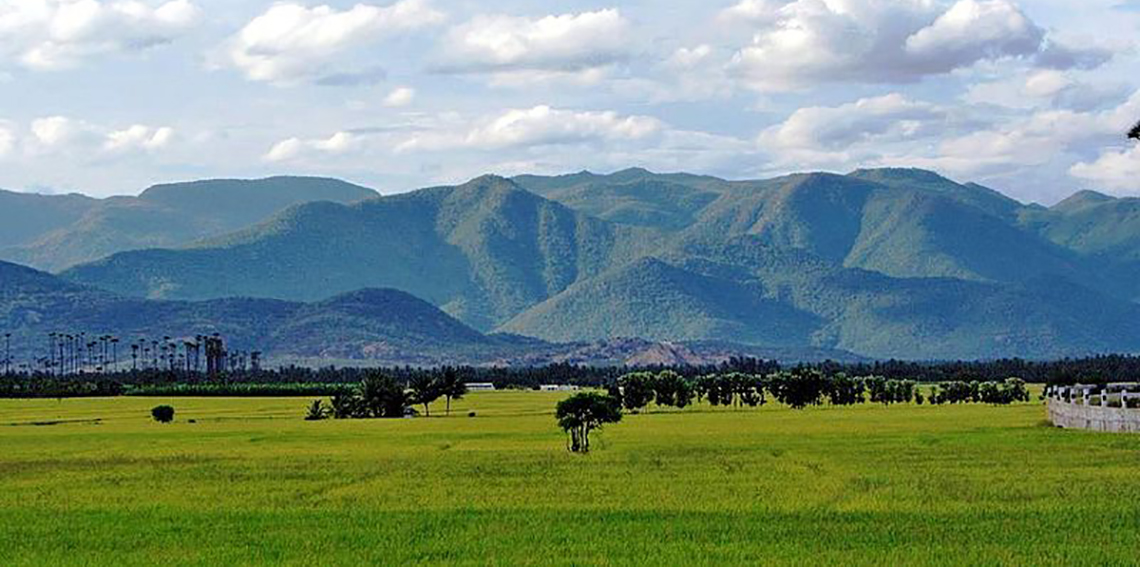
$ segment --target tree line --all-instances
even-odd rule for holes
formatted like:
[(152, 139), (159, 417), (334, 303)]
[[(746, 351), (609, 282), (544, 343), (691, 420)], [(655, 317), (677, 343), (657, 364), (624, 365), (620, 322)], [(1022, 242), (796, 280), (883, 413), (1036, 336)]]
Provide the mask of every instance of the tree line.
[[(891, 360), (855, 363), (826, 362), (791, 365), (756, 358), (733, 358), (716, 365), (694, 366), (598, 367), (559, 364), (531, 367), (473, 367), (469, 366), (364, 368), (342, 367), (311, 368), (294, 366), (264, 368), (257, 352), (231, 354), (220, 340), (213, 344), (212, 337), (203, 337), (197, 347), (180, 346), (171, 360), (175, 339), (162, 348), (164, 341), (134, 342), (140, 356), (128, 355), (125, 359), (114, 337), (102, 336), (78, 350), (83, 340), (70, 344), (66, 335), (63, 346), (45, 368), (35, 369), (10, 363), (5, 343), (4, 373), (0, 374), (0, 397), (58, 397), (126, 395), (221, 395), (244, 396), (271, 395), (330, 395), (360, 383), (368, 374), (379, 371), (402, 383), (433, 380), (437, 375), (451, 373), (464, 382), (492, 383), (497, 389), (512, 388), (533, 389), (545, 384), (561, 384), (604, 389), (627, 373), (646, 372), (655, 374), (670, 371), (697, 388), (700, 377), (715, 375), (773, 376), (785, 371), (801, 374), (812, 369), (828, 376), (879, 376), (889, 380), (909, 380), (917, 383), (1000, 382), (1013, 375), (1027, 382), (1057, 385), (1140, 382), (1140, 357), (1119, 355), (1049, 361), (1029, 361), (1018, 359), (924, 363)], [(720, 390), (705, 390), (714, 398), (719, 400)], [(747, 395), (734, 403), (750, 404)], [(58, 334), (51, 343), (60, 348)], [(676, 393), (684, 399), (685, 391)]]
[(881, 376), (852, 377), (844, 373), (828, 374), (814, 368), (801, 368), (764, 375), (735, 372), (705, 375), (690, 379), (670, 370), (655, 373), (643, 371), (627, 373), (606, 387), (608, 396), (626, 410), (632, 412), (646, 411), (650, 405), (682, 409), (702, 400), (715, 407), (756, 407), (765, 405), (769, 397), (794, 409), (827, 404), (839, 406), (873, 403), (888, 405), (905, 403), (936, 404), (982, 403), (1000, 405), (1031, 401), (1025, 380), (1010, 378), (999, 381), (955, 381), (933, 384), (925, 394), (916, 381), (892, 379)]

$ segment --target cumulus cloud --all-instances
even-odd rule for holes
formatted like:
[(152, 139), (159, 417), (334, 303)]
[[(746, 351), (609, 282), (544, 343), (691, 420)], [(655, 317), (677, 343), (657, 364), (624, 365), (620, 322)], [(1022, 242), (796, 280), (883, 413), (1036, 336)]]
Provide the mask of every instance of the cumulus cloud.
[(549, 77), (553, 75), (588, 75), (626, 58), (630, 48), (630, 24), (616, 8), (598, 11), (548, 16), (536, 19), (502, 15), (480, 16), (451, 29), (447, 35), (437, 68), (441, 71), (458, 73), (533, 74)]
[(557, 109), (546, 106), (536, 106), (529, 109), (514, 109), (476, 125), (463, 132), (428, 132), (415, 135), (398, 146), (397, 151), (426, 150), (440, 150), (456, 148), (499, 149), (628, 141), (646, 139), (660, 132), (664, 125), (655, 118), (644, 116), (623, 116), (611, 111), (580, 111)]
[[(325, 5), (310, 8), (300, 4), (288, 2), (275, 4), (247, 24), (229, 41), (225, 52), (224, 63), (240, 70), (251, 80), (279, 83), (289, 83), (307, 80), (320, 81), (324, 79), (327, 84), (353, 83), (356, 72), (330, 72), (328, 66), (337, 55), (355, 47), (374, 42), (393, 34), (414, 30), (440, 23), (446, 16), (431, 7), (426, 0), (400, 0), (394, 4), (382, 7), (360, 3), (344, 11)], [(369, 69), (363, 73), (375, 77), (377, 69)]]
[(775, 3), (754, 3), (773, 17), (761, 21), (751, 44), (737, 51), (730, 67), (749, 87), (761, 91), (787, 91), (833, 82), (878, 83), (905, 83), (966, 68), (981, 62), (1016, 58), (1051, 67), (1094, 66), (1104, 62), (1104, 52), (1063, 47), (1056, 43), (1011, 0), (960, 0), (948, 6), (929, 0), (797, 0), (775, 9)]
[(1069, 173), (1075, 177), (1095, 183), (1100, 187), (1117, 190), (1136, 192), (1140, 187), (1140, 145), (1134, 145), (1130, 148), (1105, 151), (1095, 161), (1087, 162), (1078, 162), (1070, 168)]
[(24, 67), (37, 70), (53, 70), (72, 67), (92, 56), (110, 53), (134, 52), (170, 42), (185, 34), (199, 20), (200, 10), (188, 0), (173, 0), (156, 5), (135, 0), (113, 1), (87, 0), (20, 0), (0, 3), (0, 58), (10, 59)]
[(797, 110), (784, 122), (765, 131), (760, 138), (762, 144), (768, 147), (790, 149), (827, 150), (842, 149), (858, 143), (910, 140), (941, 133), (940, 125), (945, 123), (948, 114), (942, 109), (929, 103), (913, 101), (898, 93), (878, 97), (861, 99), (855, 102), (834, 107), (810, 107)]
[[(30, 123), (27, 136), (22, 142), (27, 152), (33, 155), (74, 153), (92, 156), (103, 154), (124, 154), (136, 152), (154, 152), (168, 147), (174, 136), (174, 129), (168, 126), (151, 126), (139, 124), (120, 129), (109, 128), (64, 116), (50, 116), (36, 119)], [(13, 144), (18, 140), (13, 137)]]
[(395, 108), (407, 106), (413, 102), (416, 94), (415, 89), (408, 87), (398, 87), (394, 89), (384, 98), (383, 103), (385, 107)]
[(994, 81), (977, 83), (969, 86), (962, 100), (974, 104), (990, 104), (1016, 109), (1052, 108), (1082, 111), (1092, 111), (1118, 105), (1131, 94), (1131, 88), (1125, 83), (1092, 84), (1078, 79), (1067, 72), (1050, 69), (1042, 69)]
[[(1073, 163), (1089, 153), (1089, 148), (1114, 146), (1140, 111), (1140, 91), (1119, 106), (1105, 111), (1084, 112), (1062, 109), (1042, 110), (992, 126), (942, 140), (932, 156), (913, 158), (914, 165), (937, 168), (960, 175), (997, 175), (1029, 168)], [(1096, 164), (1089, 163), (1084, 166), (1070, 169), (1069, 173), (1077, 177), (1089, 179)], [(1106, 161), (1112, 167), (1111, 171), (1119, 171), (1120, 160), (1109, 157)]]
[(103, 148), (110, 151), (119, 152), (136, 150), (149, 151), (156, 150), (166, 147), (172, 139), (174, 132), (171, 127), (153, 127), (136, 124), (125, 129), (109, 132), (104, 143)]
[(342, 154), (356, 147), (359, 141), (358, 136), (348, 132), (340, 131), (325, 139), (303, 139), (294, 137), (283, 140), (277, 143), (265, 154), (264, 159), (270, 162), (277, 162), (288, 161), (309, 156), (313, 154), (321, 154), (325, 155)]

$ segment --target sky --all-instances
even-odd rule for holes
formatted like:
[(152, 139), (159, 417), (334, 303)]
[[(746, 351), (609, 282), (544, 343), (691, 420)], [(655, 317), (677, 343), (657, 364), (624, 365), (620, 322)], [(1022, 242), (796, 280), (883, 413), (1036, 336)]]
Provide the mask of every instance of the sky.
[(1140, 149), (1123, 135), (1140, 117), (1140, 0), (626, 0), (568, 1), (380, 0), (376, 3), (245, 0), (0, 0), (0, 187), (11, 190), (103, 196), (138, 193), (153, 183), (205, 178), (295, 174), (339, 177), (388, 193), (459, 182), (484, 174), (606, 172), (635, 167), (746, 179), (817, 170), (843, 173), (861, 167), (905, 166), (931, 169), (958, 180), (984, 183), (1020, 200), (1051, 204), (1082, 188), (1118, 195), (1140, 195)]

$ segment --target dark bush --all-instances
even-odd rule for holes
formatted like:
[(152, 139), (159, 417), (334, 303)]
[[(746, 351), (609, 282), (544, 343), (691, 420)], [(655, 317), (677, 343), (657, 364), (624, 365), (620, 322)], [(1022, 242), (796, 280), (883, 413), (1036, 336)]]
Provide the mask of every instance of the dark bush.
[(175, 410), (172, 406), (166, 405), (160, 405), (155, 407), (151, 410), (151, 414), (154, 420), (161, 423), (169, 423), (174, 420)]

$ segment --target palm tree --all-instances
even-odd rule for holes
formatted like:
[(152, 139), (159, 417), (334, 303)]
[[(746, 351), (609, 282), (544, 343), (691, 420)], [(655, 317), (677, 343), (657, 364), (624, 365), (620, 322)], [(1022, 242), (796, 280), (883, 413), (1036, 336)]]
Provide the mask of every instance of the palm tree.
[(445, 367), (439, 379), (439, 387), (442, 394), (446, 400), (446, 415), (450, 415), (450, 404), (453, 399), (458, 400), (467, 394), (467, 388), (460, 375), (456, 369), (451, 367)]
[(1138, 122), (1130, 131), (1128, 135), (1129, 139), (1140, 141), (1140, 122)]

